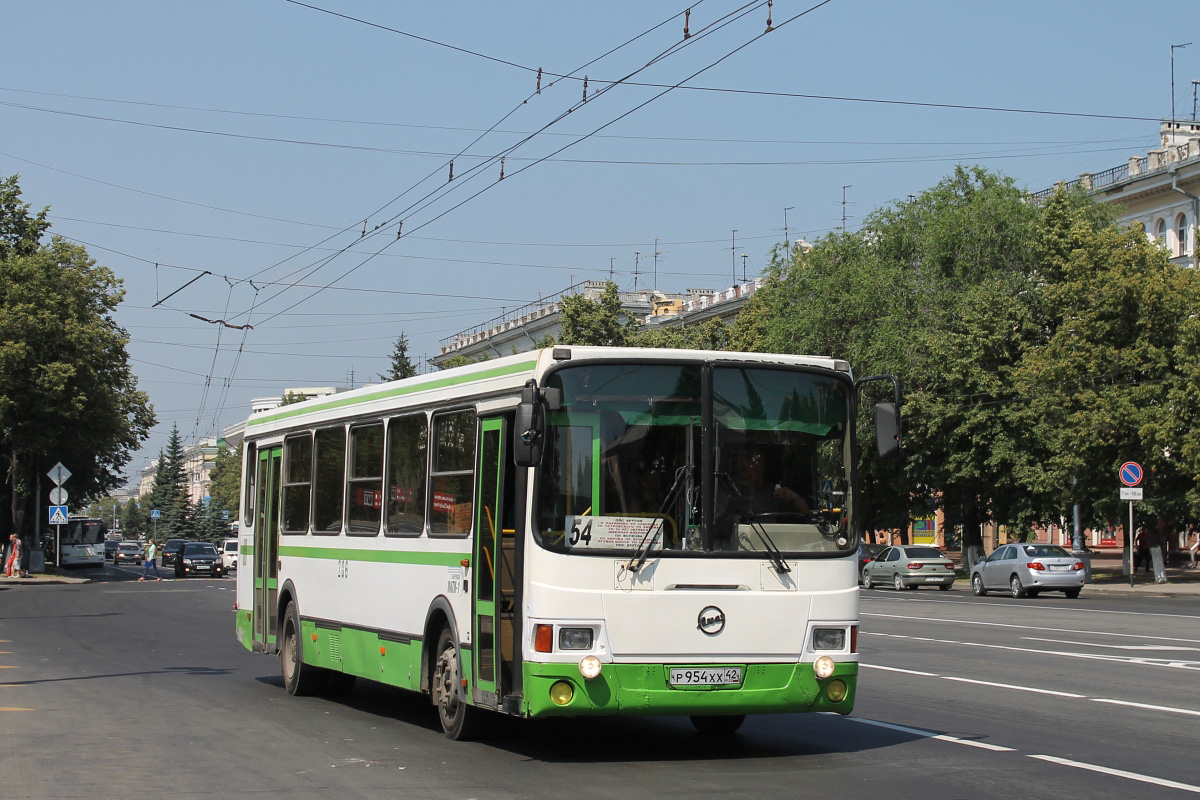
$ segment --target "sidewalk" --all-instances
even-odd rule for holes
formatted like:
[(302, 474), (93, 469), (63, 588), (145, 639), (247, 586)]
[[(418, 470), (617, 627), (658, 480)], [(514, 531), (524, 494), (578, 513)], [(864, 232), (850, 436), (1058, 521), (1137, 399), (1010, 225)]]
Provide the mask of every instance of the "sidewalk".
[(59, 574), (52, 571), (38, 574), (30, 574), (25, 577), (6, 577), (0, 576), (0, 588), (15, 585), (42, 585), (65, 584), (79, 584), (92, 582), (90, 577), (68, 574)]

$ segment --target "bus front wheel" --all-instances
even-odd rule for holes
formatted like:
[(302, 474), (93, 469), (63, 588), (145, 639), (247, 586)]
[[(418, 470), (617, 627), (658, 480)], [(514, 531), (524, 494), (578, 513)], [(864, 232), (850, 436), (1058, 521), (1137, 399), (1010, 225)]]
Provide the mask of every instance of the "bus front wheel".
[(446, 627), (441, 631), (434, 654), (432, 698), (438, 712), (440, 723), (446, 736), (453, 740), (470, 740), (477, 734), (479, 727), (479, 718), (482, 712), (466, 702), (463, 689), (458, 646), (450, 629)]

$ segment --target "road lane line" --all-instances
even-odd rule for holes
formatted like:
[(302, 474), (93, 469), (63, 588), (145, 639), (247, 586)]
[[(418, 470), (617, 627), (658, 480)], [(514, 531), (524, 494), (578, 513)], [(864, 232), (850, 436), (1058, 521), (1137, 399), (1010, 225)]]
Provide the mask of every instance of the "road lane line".
[(845, 720), (884, 728), (922, 737), (964, 745), (996, 752), (1015, 752), (1014, 748), (1005, 747), (984, 742), (965, 739), (944, 734), (937, 734), (933, 732), (864, 718), (844, 717)]
[(1040, 626), (980, 621), (913, 617), (909, 615), (902, 615), (884, 614), (869, 612), (861, 612), (859, 616), (872, 616), (917, 621), (941, 622), (992, 627), (1015, 628), (1023, 630), (1028, 630), (1032, 628), (1042, 631), (1061, 633), (1076, 633), (1090, 635), (1159, 640), (1200, 644), (1200, 640), (1148, 635), (1116, 633), (1100, 631), (1048, 628)]
[(1137, 773), (1046, 755), (1031, 754), (1027, 757), (1044, 761), (1142, 782), (1185, 791), (1200, 794), (1200, 786), (1178, 782)]
[(1094, 702), (1099, 702), (1139, 708), (1143, 709), (1200, 716), (1200, 711), (1180, 708), (1154, 705), (1104, 698), (1092, 698)]
[[(1190, 619), (1200, 619), (1197, 615), (1170, 614), (1166, 613), (1109, 610), (1085, 608), (1074, 605), (1070, 606), (1044, 606), (1021, 603), (1019, 604), (1009, 604), (1006, 608), (1024, 608), (1099, 614), (1112, 614), (1163, 617)], [(863, 600), (876, 600), (884, 602), (896, 601), (901, 602), (952, 604), (982, 607), (983, 603), (976, 601), (936, 600), (881, 595), (872, 597), (860, 595)]]
[(860, 663), (860, 668), (864, 667), (872, 669), (876, 669), (928, 677), (939, 677), (937, 674), (919, 671), (872, 664)]
[(966, 678), (951, 676), (941, 676), (946, 680), (1015, 690), (1078, 699), (1087, 699), (1086, 695), (1038, 688), (1026, 686), (1021, 686)]
[(883, 634), (868, 631), (863, 635), (917, 640), (1020, 652), (1109, 662), (1182, 669), (1200, 672), (1200, 661), (1188, 661), (1112, 655), (1036, 649), (986, 643), (965, 642), (924, 637), (915, 637), (896, 634)]
[(31, 712), (36, 710), (31, 708), (11, 707), (0, 707), (0, 712)]
[(1127, 645), (1100, 643), (1082, 642), (1039, 637), (1021, 637), (1022, 640), (1057, 643), (1093, 647), (1100, 647), (1114, 649), (1152, 651), (1193, 651), (1200, 652), (1200, 648), (1183, 646), (1175, 647), (1168, 645)]

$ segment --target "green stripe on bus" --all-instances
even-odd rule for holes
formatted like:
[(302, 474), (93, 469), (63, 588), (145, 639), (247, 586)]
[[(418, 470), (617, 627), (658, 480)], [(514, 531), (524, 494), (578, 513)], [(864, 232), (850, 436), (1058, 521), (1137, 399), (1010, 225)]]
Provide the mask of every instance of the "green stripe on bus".
[(462, 560), (468, 557), (467, 551), (455, 553), (377, 550), (290, 546), (280, 546), (278, 555), (286, 557), (354, 561), (361, 562), (407, 564), (438, 566), (459, 566)]
[(342, 398), (328, 401), (301, 409), (281, 411), (273, 414), (258, 415), (247, 421), (247, 428), (254, 427), (300, 415), (357, 405), (390, 398), (399, 397), (417, 392), (448, 387), (530, 371), (537, 365), (535, 360), (502, 367), (428, 381), (409, 386), (401, 386), (351, 398)]
[(240, 550), (241, 555), (254, 555), (254, 546), (250, 544), (245, 545), (241, 545)]

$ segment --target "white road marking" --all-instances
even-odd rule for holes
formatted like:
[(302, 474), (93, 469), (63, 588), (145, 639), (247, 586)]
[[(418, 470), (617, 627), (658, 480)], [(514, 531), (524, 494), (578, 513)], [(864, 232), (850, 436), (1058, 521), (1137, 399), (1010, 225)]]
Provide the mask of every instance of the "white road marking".
[(1079, 699), (1163, 712), (1200, 716), (1200, 711), (1176, 707), (1161, 706), (1107, 698), (1091, 698), (1081, 694), (1016, 685), (925, 672), (874, 664), (860, 663), (860, 668), (874, 669), (959, 682), (1062, 697), (1073, 699)]
[(1044, 689), (1027, 686), (1023, 686), (992, 682), (966, 678), (950, 676), (943, 676), (945, 680), (1009, 689), (1056, 696), (1079, 699), (1086, 699), (1087, 696), (1073, 693)]
[(1015, 752), (1014, 748), (1003, 747), (998, 745), (955, 737), (944, 734), (937, 734), (933, 732), (869, 719), (852, 717), (844, 717), (850, 721), (880, 727), (926, 738), (935, 739), (997, 752)]
[(860, 667), (910, 674), (927, 677), (941, 677), (936, 674), (914, 670), (904, 669), (879, 665), (860, 663)]
[(1042, 626), (1021, 625), (1009, 623), (933, 618), (914, 617), (907, 615), (899, 615), (862, 612), (859, 616), (869, 616), (917, 621), (940, 622), (991, 627), (1012, 628), (1027, 630), (1035, 627), (1040, 631), (1044, 631), (1060, 633), (1073, 633), (1091, 635), (1193, 643), (1200, 644), (1200, 640), (1137, 634), (1130, 634), (1070, 629), (1047, 628)]
[(1200, 716), (1200, 711), (1187, 709), (1146, 704), (1103, 698), (1093, 698), (1093, 701), (1158, 711), (1191, 715)]
[[(1005, 608), (1024, 608), (1085, 613), (1164, 617), (1188, 619), (1200, 619), (1198, 615), (1191, 615), (1095, 609), (1071, 605), (1044, 606), (1021, 603), (1017, 605), (1010, 605)], [(924, 599), (894, 595), (862, 595), (860, 599), (897, 602), (930, 603), (969, 605), (978, 607), (983, 605), (977, 601), (938, 600)]]
[(921, 637), (915, 637), (896, 634), (885, 634), (866, 631), (866, 636), (879, 636), (959, 645), (1012, 651), (1110, 662), (1182, 669), (1196, 671), (1200, 671), (1200, 661), (1190, 661), (1144, 658), (1128, 656), (1048, 650), (984, 643), (969, 642)]
[(1200, 648), (1182, 646), (1176, 647), (1168, 645), (1126, 645), (1083, 642), (1037, 637), (1020, 637), (1024, 640), (1037, 641), (1093, 647), (1101, 647), (1113, 649), (1155, 651), (1195, 651), (1200, 652)]
[(1200, 794), (1200, 786), (1178, 782), (1103, 766), (1085, 763), (1047, 755), (1031, 755), (1027, 757), (1044, 761), (1137, 781), (1185, 791)]

